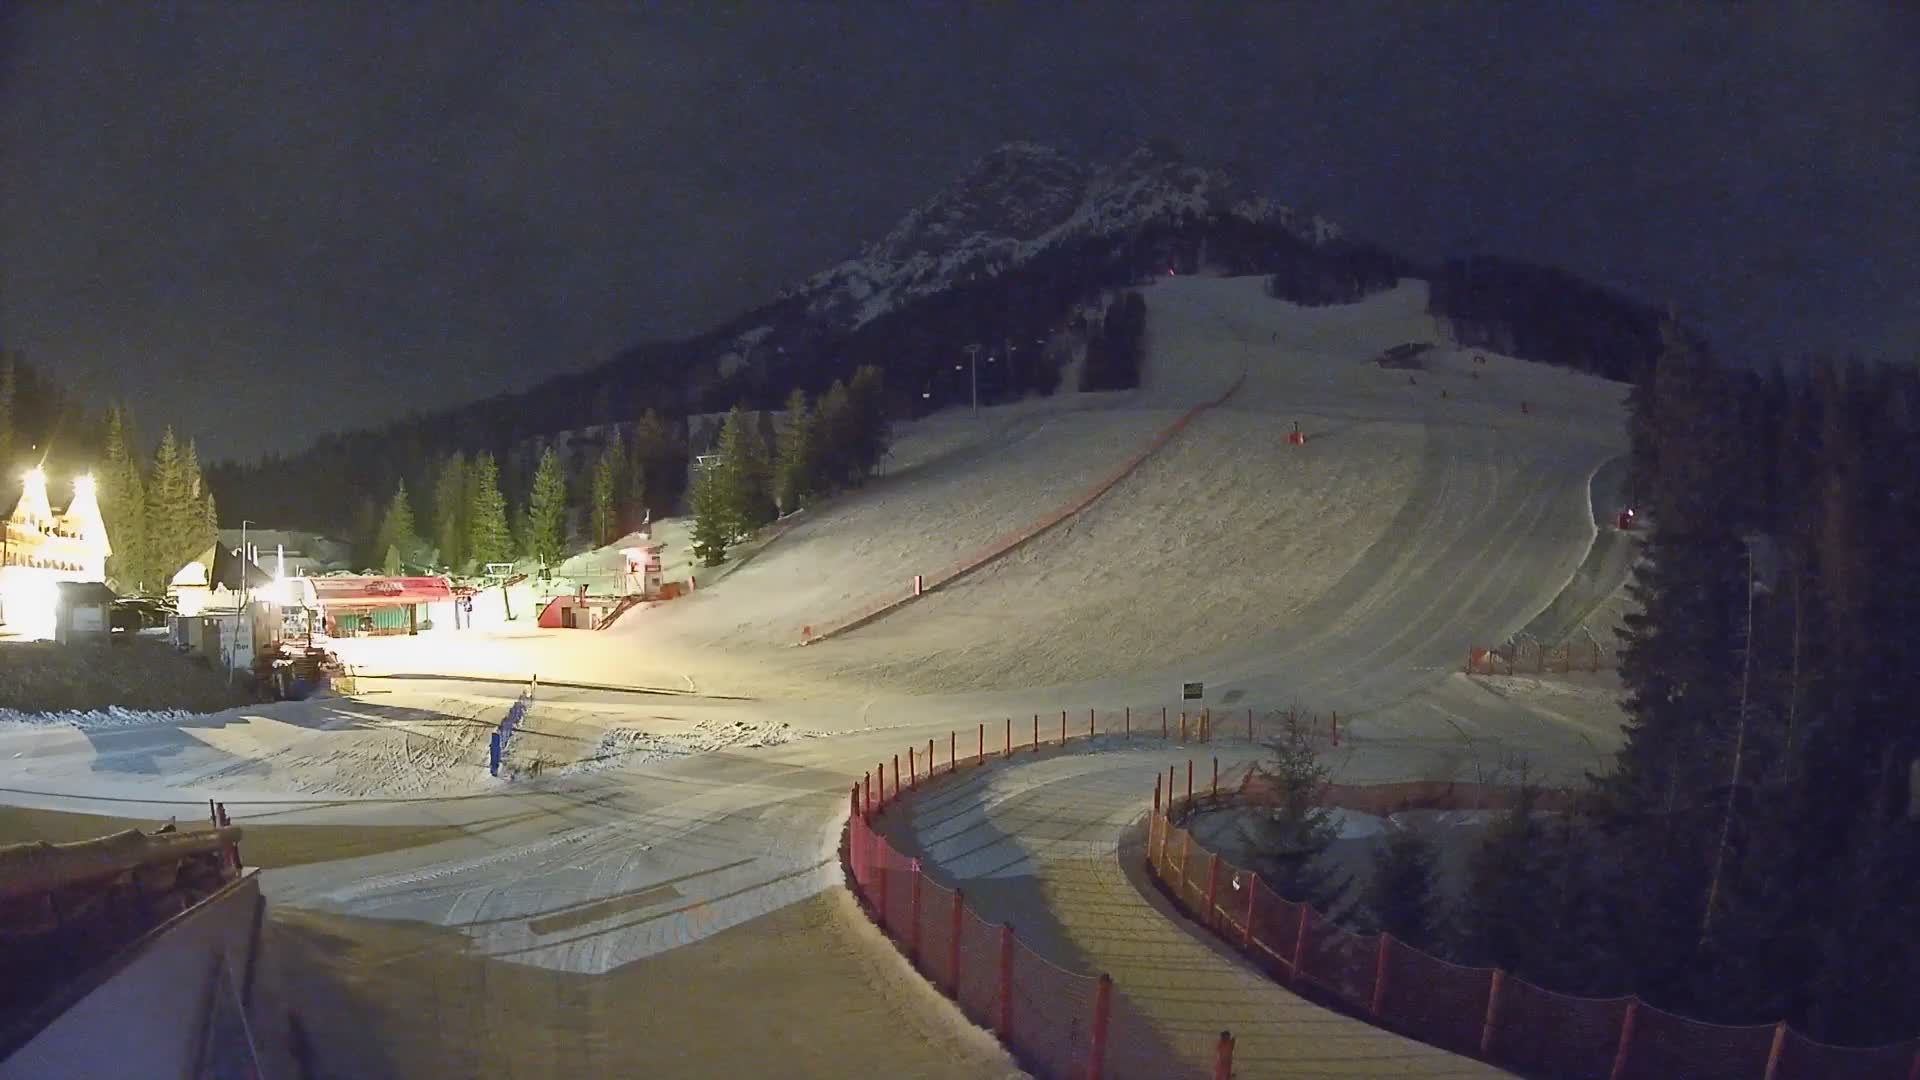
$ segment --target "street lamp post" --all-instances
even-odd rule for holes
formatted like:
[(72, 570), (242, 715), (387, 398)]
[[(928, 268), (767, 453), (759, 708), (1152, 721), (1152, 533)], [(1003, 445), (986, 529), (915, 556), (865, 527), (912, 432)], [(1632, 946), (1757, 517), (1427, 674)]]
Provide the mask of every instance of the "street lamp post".
[(230, 684), (237, 665), (240, 636), (243, 629), (247, 632), (250, 645), (252, 636), (252, 615), (250, 607), (250, 584), (248, 548), (248, 526), (252, 523), (248, 518), (241, 521), (242, 543), (240, 554), (240, 594), (241, 600), (239, 616), (236, 623), (232, 646), (229, 653), (229, 680)]
[(972, 411), (977, 414), (978, 408), (978, 378), (977, 357), (983, 347), (978, 343), (967, 345), (965, 351), (969, 354), (971, 370)]

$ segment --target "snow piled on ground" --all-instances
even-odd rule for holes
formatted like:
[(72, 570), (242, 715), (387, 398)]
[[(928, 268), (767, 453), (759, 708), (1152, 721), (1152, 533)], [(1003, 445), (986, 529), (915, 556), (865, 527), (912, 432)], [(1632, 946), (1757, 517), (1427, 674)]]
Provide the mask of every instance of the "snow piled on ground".
[(0, 729), (69, 727), (84, 731), (142, 727), (165, 724), (178, 724), (195, 719), (197, 714), (179, 710), (136, 710), (117, 707), (102, 710), (46, 713), (32, 713), (0, 709)]
[(627, 725), (616, 725), (603, 733), (596, 744), (578, 761), (561, 769), (559, 774), (566, 775), (639, 765), (704, 753), (738, 749), (753, 749), (776, 746), (799, 740), (824, 737), (824, 733), (797, 728), (787, 722), (710, 719), (699, 721), (688, 731), (666, 732)]

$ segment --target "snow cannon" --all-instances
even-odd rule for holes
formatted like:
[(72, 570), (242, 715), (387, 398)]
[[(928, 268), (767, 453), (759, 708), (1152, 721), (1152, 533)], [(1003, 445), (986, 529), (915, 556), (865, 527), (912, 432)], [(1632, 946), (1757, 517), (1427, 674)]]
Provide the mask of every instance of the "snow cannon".
[(1624, 508), (1618, 512), (1616, 520), (1618, 531), (1632, 531), (1635, 526), (1635, 511), (1631, 508)]
[(1289, 433), (1287, 441), (1290, 445), (1303, 446), (1306, 440), (1304, 434), (1300, 429), (1298, 422), (1293, 422), (1293, 430)]

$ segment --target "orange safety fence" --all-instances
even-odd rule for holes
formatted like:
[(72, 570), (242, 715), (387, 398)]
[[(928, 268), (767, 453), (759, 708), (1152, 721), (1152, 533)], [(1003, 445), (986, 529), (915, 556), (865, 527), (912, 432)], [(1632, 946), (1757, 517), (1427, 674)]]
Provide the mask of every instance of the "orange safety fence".
[(1386, 1029), (1528, 1075), (1643, 1080), (1684, 1076), (1701, 1080), (1797, 1080), (1843, 1076), (1874, 1080), (1920, 1080), (1920, 1039), (1878, 1047), (1840, 1047), (1813, 1041), (1781, 1023), (1747, 1026), (1713, 1025), (1660, 1010), (1634, 997), (1586, 998), (1547, 990), (1499, 969), (1455, 965), (1384, 934), (1355, 934), (1311, 908), (1279, 897), (1261, 878), (1207, 849), (1174, 822), (1202, 805), (1220, 805), (1218, 796), (1163, 795), (1164, 776), (1157, 781), (1146, 849), (1150, 873), (1182, 910), (1235, 947), (1278, 981), (1297, 988), (1311, 988)]
[(1245, 379), (1244, 371), (1220, 397), (1191, 408), (1172, 424), (1156, 434), (1150, 443), (1066, 505), (1033, 523), (995, 539), (971, 555), (933, 573), (917, 576), (915, 583), (872, 600), (852, 612), (802, 628), (801, 645), (822, 641), (865, 625), (935, 589), (951, 583), (987, 565), (1087, 508), (1127, 477), (1202, 414), (1225, 403), (1240, 387)]
[[(1108, 977), (1075, 972), (1056, 964), (1017, 936), (1012, 926), (992, 924), (968, 903), (963, 891), (935, 880), (918, 861), (895, 848), (876, 826), (881, 814), (901, 797), (939, 780), (1005, 757), (1059, 744), (1057, 728), (1048, 732), (1034, 719), (1040, 737), (1012, 743), (1015, 726), (1008, 720), (998, 742), (987, 740), (985, 724), (975, 729), (970, 754), (959, 758), (960, 732), (880, 763), (849, 790), (850, 812), (842, 856), (855, 895), (886, 934), (932, 985), (954, 1000), (970, 1019), (998, 1036), (1027, 1069), (1046, 1077), (1226, 1078), (1231, 1075), (1231, 1036), (1224, 1031), (1216, 1044), (1179, 1051), (1132, 1007)], [(1067, 712), (1067, 739), (1116, 734), (1101, 729), (1099, 710), (1091, 710), (1076, 724)], [(1150, 736), (1158, 738), (1157, 715)]]

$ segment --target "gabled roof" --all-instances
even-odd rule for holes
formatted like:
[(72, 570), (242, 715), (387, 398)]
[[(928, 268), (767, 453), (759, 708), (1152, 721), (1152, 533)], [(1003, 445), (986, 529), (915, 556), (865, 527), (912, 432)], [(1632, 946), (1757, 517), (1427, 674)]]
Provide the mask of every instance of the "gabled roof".
[(321, 605), (362, 606), (384, 606), (449, 601), (453, 596), (449, 580), (443, 577), (346, 576), (342, 575), (306, 579), (316, 601)]

